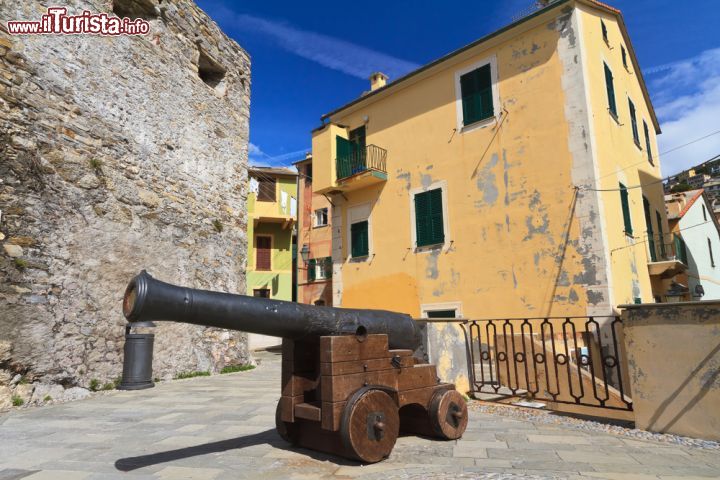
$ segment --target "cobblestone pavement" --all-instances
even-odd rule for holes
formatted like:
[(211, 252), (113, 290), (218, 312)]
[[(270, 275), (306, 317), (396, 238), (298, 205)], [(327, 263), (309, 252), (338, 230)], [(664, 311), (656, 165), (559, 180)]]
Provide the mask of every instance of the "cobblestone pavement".
[(86, 400), (40, 408), (19, 409), (0, 416), (0, 478), (37, 480), (94, 479), (307, 479), (325, 477), (348, 479), (599, 479), (667, 479), (720, 478), (720, 451), (634, 439), (608, 433), (591, 431), (472, 410), (468, 430), (460, 441), (445, 442), (409, 436), (400, 438), (390, 459), (367, 467), (303, 449), (292, 449), (274, 432), (274, 413), (279, 393), (279, 356), (263, 353), (258, 369), (241, 373), (161, 383), (154, 389), (135, 392), (116, 392)]

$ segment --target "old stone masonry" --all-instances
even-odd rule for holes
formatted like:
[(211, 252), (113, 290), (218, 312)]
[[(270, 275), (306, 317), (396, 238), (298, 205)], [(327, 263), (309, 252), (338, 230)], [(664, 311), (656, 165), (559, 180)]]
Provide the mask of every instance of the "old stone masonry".
[[(120, 304), (127, 281), (144, 267), (157, 278), (197, 287), (238, 293), (245, 291), (246, 232), (246, 178), (251, 60), (244, 50), (226, 36), (191, 0), (78, 0), (62, 2), (73, 15), (86, 11), (148, 20), (151, 29), (147, 35), (127, 36), (72, 35), (9, 35), (7, 20), (38, 20), (46, 11), (47, 1), (0, 1), (0, 277), (0, 409), (16, 398), (26, 403), (86, 395), (88, 387), (109, 383), (121, 375), (124, 326)], [(156, 330), (154, 375), (167, 378), (179, 372), (217, 369), (249, 360), (245, 335), (181, 324), (161, 324)]]

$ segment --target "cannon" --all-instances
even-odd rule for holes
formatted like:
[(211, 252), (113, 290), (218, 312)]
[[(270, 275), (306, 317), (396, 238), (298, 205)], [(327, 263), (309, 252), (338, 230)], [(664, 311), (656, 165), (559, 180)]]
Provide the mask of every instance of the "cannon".
[(390, 454), (400, 433), (416, 434), (446, 439), (460, 439), (468, 423), (467, 407), (464, 397), (456, 391), (453, 384), (440, 382), (434, 365), (425, 363), (415, 355), (423, 340), (417, 322), (407, 315), (388, 311), (338, 308), (307, 305), (284, 301), (181, 287), (160, 281), (143, 271), (128, 284), (123, 301), (123, 312), (128, 321), (173, 321), (282, 337), (281, 396), (276, 409), (276, 427), (280, 436), (291, 444), (369, 463), (379, 462)]

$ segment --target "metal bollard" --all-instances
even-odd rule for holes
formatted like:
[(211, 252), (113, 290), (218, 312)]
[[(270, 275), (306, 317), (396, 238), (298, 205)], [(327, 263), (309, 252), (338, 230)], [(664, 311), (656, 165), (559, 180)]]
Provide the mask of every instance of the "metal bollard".
[(125, 334), (124, 355), (122, 381), (118, 387), (119, 390), (134, 390), (145, 389), (154, 387), (154, 383), (152, 379), (152, 364), (154, 340), (154, 334), (150, 333), (131, 333), (131, 328), (142, 327), (154, 327), (154, 322), (140, 322), (126, 325)]

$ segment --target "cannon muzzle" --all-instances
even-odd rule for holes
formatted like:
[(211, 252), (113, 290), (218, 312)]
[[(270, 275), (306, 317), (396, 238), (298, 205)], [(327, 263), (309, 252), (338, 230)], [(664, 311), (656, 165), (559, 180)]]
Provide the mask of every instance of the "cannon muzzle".
[(298, 340), (327, 335), (348, 335), (387, 334), (390, 348), (416, 350), (421, 344), (421, 334), (418, 325), (409, 315), (381, 310), (350, 309), (308, 305), (243, 295), (193, 289), (174, 285), (156, 280), (144, 270), (131, 280), (126, 290), (123, 301), (123, 313), (129, 322), (152, 321), (172, 321), (241, 331)]

